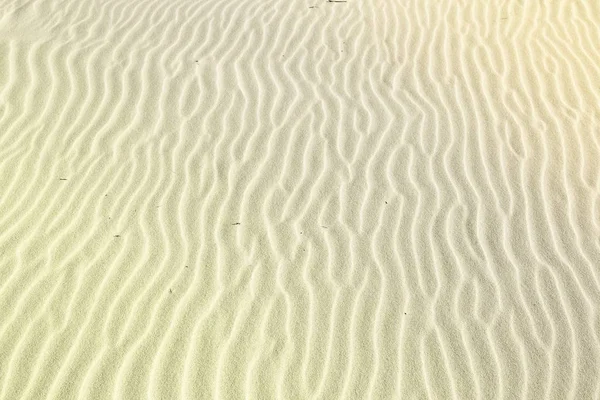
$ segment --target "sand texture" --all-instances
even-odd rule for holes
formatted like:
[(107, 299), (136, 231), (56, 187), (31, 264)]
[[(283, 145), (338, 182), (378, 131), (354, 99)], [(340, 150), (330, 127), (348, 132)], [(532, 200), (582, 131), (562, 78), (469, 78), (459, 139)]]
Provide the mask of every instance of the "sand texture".
[(596, 0), (317, 0), (0, 0), (0, 399), (193, 399), (459, 399), (600, 399), (600, 3)]

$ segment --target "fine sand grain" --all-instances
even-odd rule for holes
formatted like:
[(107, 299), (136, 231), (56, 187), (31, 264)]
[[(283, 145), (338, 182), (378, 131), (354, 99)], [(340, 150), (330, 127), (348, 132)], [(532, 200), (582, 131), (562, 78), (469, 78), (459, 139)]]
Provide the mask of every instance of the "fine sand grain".
[(600, 393), (600, 3), (596, 0), (265, 0), (0, 0), (0, 399), (286, 399), (599, 399)]

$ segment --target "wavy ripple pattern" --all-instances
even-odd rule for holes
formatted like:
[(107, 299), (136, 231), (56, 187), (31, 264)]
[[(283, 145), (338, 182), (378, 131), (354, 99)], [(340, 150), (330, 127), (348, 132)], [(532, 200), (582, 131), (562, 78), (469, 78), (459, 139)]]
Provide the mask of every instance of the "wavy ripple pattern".
[(600, 398), (600, 53), (600, 3), (590, 0), (523, 1), (379, 0), (367, 1), (139, 0), (0, 0), (0, 399), (568, 399)]

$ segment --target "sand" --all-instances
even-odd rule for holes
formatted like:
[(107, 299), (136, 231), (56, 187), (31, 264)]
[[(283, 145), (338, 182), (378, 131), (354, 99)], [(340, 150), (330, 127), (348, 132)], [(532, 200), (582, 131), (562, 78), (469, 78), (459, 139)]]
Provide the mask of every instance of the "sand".
[(334, 2), (266, 0), (0, 0), (0, 399), (599, 399), (600, 387), (600, 3), (594, 0), (387, 0)]

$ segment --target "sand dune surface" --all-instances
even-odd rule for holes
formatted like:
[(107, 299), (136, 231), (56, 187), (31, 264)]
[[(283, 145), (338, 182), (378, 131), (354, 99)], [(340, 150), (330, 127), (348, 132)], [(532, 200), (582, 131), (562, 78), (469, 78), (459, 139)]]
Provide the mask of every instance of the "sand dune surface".
[(0, 399), (599, 399), (600, 389), (600, 3), (593, 0), (349, 0), (345, 1), (221, 0), (0, 0)]

